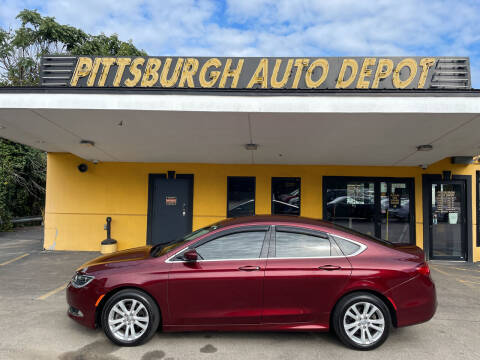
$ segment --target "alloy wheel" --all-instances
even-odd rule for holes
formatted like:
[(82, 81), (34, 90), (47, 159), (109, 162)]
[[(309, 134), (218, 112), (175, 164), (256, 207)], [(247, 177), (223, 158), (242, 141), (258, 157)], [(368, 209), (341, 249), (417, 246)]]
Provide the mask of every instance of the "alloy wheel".
[(108, 316), (108, 325), (111, 332), (117, 339), (128, 342), (138, 340), (147, 330), (150, 319), (146, 307), (139, 301), (135, 299), (123, 299), (117, 302), (111, 309)]
[(385, 330), (385, 320), (382, 311), (375, 305), (369, 302), (357, 302), (350, 306), (345, 313), (343, 320), (343, 326), (346, 334), (354, 343), (361, 345), (369, 345), (378, 341), (382, 336)]

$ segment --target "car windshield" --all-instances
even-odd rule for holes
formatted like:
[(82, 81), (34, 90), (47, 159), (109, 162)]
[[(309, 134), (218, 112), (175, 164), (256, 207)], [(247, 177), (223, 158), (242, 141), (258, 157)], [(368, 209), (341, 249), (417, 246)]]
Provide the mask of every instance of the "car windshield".
[(151, 252), (150, 251), (151, 256), (156, 257), (161, 256), (178, 247), (188, 242), (208, 233), (215, 230), (220, 226), (215, 224), (197, 230), (178, 239), (165, 243), (158, 244), (152, 247)]

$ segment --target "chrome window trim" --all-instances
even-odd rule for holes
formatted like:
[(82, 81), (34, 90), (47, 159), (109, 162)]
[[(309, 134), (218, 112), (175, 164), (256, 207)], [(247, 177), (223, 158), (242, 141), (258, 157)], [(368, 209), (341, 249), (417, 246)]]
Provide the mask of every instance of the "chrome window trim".
[[(198, 260), (195, 262), (204, 262), (227, 261), (239, 261), (268, 260), (276, 260), (274, 259), (283, 260), (308, 259), (347, 258), (356, 256), (365, 251), (368, 247), (361, 243), (335, 234), (329, 233), (325, 233), (328, 235), (333, 237), (334, 236), (353, 243), (361, 247), (354, 253), (349, 255), (339, 256), (334, 256), (312, 257), (260, 257), (256, 258), (224, 259), (214, 259), (206, 260), (204, 259)], [(192, 261), (177, 260), (179, 261), (170, 260), (175, 257), (182, 252), (191, 248), (187, 247), (175, 253), (175, 254), (166, 259), (164, 263), (186, 263)]]
[[(230, 261), (239, 261), (268, 260), (284, 260), (307, 259), (317, 259), (344, 258), (347, 256), (326, 256), (322, 257), (276, 257), (266, 258), (268, 257), (257, 258), (225, 259), (211, 259), (209, 260), (201, 259), (194, 262), (207, 262)], [(177, 261), (173, 260), (169, 260), (172, 258), (170, 258), (165, 261), (167, 263), (186, 263), (191, 262), (193, 261), (189, 261), (179, 260)]]
[[(177, 261), (173, 260), (169, 260), (173, 257), (171, 257), (164, 262), (166, 263), (181, 263), (206, 262), (225, 261), (243, 261), (243, 260), (247, 261), (260, 260), (264, 260), (269, 259), (265, 257), (261, 258), (252, 258), (232, 259), (212, 259), (208, 260), (202, 259), (194, 261), (190, 261), (180, 260)], [(175, 256), (174, 254), (173, 258)]]
[(341, 258), (345, 258), (345, 256), (319, 256), (317, 257), (272, 257), (267, 259), (270, 260), (277, 260), (275, 259), (282, 260), (286, 260), (305, 259), (324, 259)]

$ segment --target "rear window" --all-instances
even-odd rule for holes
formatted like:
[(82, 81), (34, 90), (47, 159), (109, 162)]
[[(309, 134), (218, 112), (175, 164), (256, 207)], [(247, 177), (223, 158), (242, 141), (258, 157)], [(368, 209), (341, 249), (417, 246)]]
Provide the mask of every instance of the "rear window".
[(361, 249), (361, 246), (355, 243), (340, 237), (333, 235), (332, 236), (346, 257), (355, 253)]
[(311, 235), (298, 233), (277, 231), (276, 234), (276, 257), (281, 258), (305, 258), (326, 257), (338, 255), (333, 247), (333, 250), (329, 239)]
[(377, 243), (381, 245), (387, 246), (391, 248), (395, 248), (395, 244), (386, 240), (375, 237), (346, 227), (336, 224), (332, 224), (332, 227), (345, 233), (360, 237)]

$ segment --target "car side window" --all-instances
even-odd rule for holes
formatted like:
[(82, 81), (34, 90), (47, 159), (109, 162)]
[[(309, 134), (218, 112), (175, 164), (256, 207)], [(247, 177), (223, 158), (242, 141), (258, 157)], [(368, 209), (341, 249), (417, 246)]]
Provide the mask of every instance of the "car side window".
[(354, 254), (360, 250), (361, 246), (355, 243), (341, 237), (333, 235), (331, 235), (340, 248), (346, 257), (347, 256)]
[(299, 233), (276, 231), (276, 258), (310, 258), (321, 257), (338, 256), (336, 249), (332, 247), (329, 239), (317, 236)]
[(243, 232), (235, 233), (223, 236), (210, 241), (197, 247), (196, 250), (203, 260), (238, 259), (248, 259), (259, 258), (266, 233), (265, 231), (250, 231), (248, 232)]

